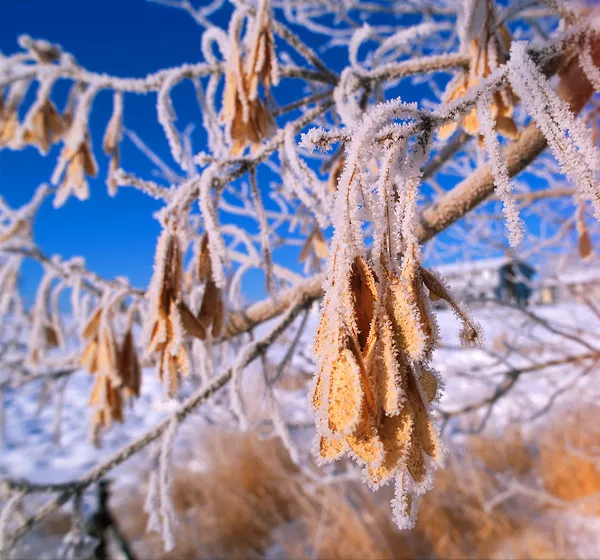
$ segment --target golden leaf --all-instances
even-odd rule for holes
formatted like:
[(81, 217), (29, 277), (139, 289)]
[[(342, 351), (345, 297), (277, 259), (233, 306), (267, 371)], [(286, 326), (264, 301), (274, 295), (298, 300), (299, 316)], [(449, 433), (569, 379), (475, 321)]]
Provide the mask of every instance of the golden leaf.
[(419, 380), (421, 387), (429, 403), (433, 402), (437, 396), (438, 386), (438, 380), (434, 374), (427, 370), (425, 366), (421, 366)]
[(328, 409), (329, 428), (334, 432), (345, 433), (353, 428), (358, 421), (363, 397), (361, 385), (361, 373), (353, 353), (349, 349), (341, 351), (332, 365), (330, 373), (330, 379)]
[(377, 465), (382, 461), (384, 449), (375, 424), (375, 420), (370, 416), (367, 404), (363, 402), (360, 407), (360, 414), (358, 422), (355, 428), (346, 438), (347, 443), (352, 450), (361, 460), (370, 465)]
[(369, 466), (368, 471), (370, 478), (374, 484), (379, 485), (384, 483), (392, 477), (400, 464), (406, 456), (410, 440), (412, 428), (412, 419), (408, 408), (404, 407), (399, 414), (392, 416), (385, 416), (382, 421), (379, 431), (383, 448), (383, 460), (380, 466), (376, 467)]
[(102, 306), (98, 306), (92, 314), (90, 318), (86, 324), (83, 331), (82, 336), (85, 339), (93, 337), (98, 333), (98, 330), (103, 311)]
[(206, 340), (206, 329), (198, 319), (194, 316), (185, 303), (181, 302), (179, 304), (179, 310), (183, 326), (185, 330), (189, 335), (202, 340)]
[(319, 454), (321, 458), (327, 461), (331, 461), (337, 459), (343, 455), (346, 450), (347, 445), (344, 439), (332, 439), (324, 437), (320, 437), (319, 442)]
[(15, 139), (19, 125), (18, 118), (16, 111), (10, 113), (0, 121), (0, 148), (2, 148), (11, 145)]

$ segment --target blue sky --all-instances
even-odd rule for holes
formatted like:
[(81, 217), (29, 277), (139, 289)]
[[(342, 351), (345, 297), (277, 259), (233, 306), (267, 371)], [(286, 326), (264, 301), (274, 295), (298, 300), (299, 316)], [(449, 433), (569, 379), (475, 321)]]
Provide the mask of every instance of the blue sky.
[[(0, 8), (0, 51), (7, 55), (18, 50), (17, 37), (23, 33), (58, 43), (87, 69), (119, 76), (140, 77), (160, 69), (201, 60), (200, 48), (202, 29), (184, 12), (142, 0), (2, 0)], [(119, 275), (129, 276), (133, 285), (142, 287), (147, 285), (151, 273), (154, 247), (159, 228), (152, 214), (161, 204), (129, 188), (120, 189), (117, 198), (108, 197), (104, 182), (108, 161), (101, 150), (101, 138), (111, 113), (112, 95), (104, 90), (95, 100), (90, 121), (94, 151), (100, 168), (99, 178), (90, 180), (91, 199), (82, 203), (72, 197), (63, 208), (53, 210), (50, 199), (43, 205), (35, 224), (35, 238), (47, 254), (59, 254), (66, 258), (83, 254), (90, 269), (110, 278)], [(28, 201), (37, 185), (50, 179), (61, 146), (55, 145), (49, 155), (43, 157), (33, 147), (17, 152), (0, 150), (0, 192), (11, 205), (18, 206)], [(125, 97), (125, 127), (134, 131), (166, 161), (171, 162), (165, 138), (156, 120), (155, 95)], [(178, 115), (177, 125), (181, 130), (189, 123), (196, 123), (194, 148), (198, 151), (204, 148), (200, 112), (194, 99), (192, 85), (188, 82), (174, 90), (173, 99)], [(121, 167), (142, 177), (152, 178), (152, 164), (126, 138), (121, 145)], [(303, 95), (300, 82), (288, 80), (274, 92), (276, 101), (282, 105)], [(30, 263), (24, 267), (23, 283), (26, 295), (31, 299), (40, 268)], [(337, 70), (347, 59), (346, 49), (335, 48), (327, 52), (324, 59)], [(69, 82), (63, 81), (54, 86), (53, 97), (59, 108), (63, 106)], [(228, 14), (225, 9), (212, 20), (226, 28)], [(295, 265), (296, 251), (278, 255), (289, 265)], [(323, 41), (322, 37), (304, 35), (304, 39), (316, 48)], [(260, 297), (262, 289), (251, 289), (250, 298)], [(29, 98), (33, 97), (35, 89), (31, 88)]]
[[(0, 51), (7, 55), (18, 50), (17, 37), (24, 33), (58, 43), (88, 70), (119, 76), (140, 77), (160, 69), (202, 60), (200, 49), (202, 30), (185, 12), (142, 0), (1, 0), (0, 5)], [(105, 179), (108, 159), (101, 151), (101, 140), (112, 109), (112, 94), (104, 90), (95, 100), (90, 121), (94, 151), (100, 168), (99, 178), (90, 181), (91, 199), (83, 203), (72, 197), (62, 209), (54, 210), (49, 199), (44, 205), (35, 224), (35, 238), (47, 254), (59, 254), (66, 258), (83, 254), (90, 269), (105, 277), (128, 276), (134, 286), (146, 287), (151, 274), (155, 242), (160, 229), (151, 214), (162, 205), (130, 188), (120, 189), (117, 197), (111, 199), (106, 192)], [(11, 205), (18, 206), (29, 200), (38, 184), (49, 181), (61, 146), (55, 145), (48, 156), (43, 157), (33, 147), (18, 152), (0, 150), (0, 192)], [(144, 96), (125, 96), (124, 125), (135, 132), (167, 162), (172, 163), (162, 129), (156, 119), (156, 95), (151, 94)], [(196, 152), (204, 149), (204, 135), (201, 125), (201, 115), (194, 97), (192, 83), (184, 83), (174, 90), (172, 98), (178, 115), (177, 127), (181, 130), (190, 123), (196, 123), (193, 139)], [(146, 178), (152, 178), (152, 163), (126, 138), (121, 144), (121, 164), (124, 169)], [(274, 92), (276, 103), (283, 105), (304, 95), (300, 81), (285, 80)], [(32, 298), (40, 267), (30, 264), (24, 267), (23, 287), (28, 298)], [(347, 49), (335, 47), (322, 56), (333, 69), (338, 70), (347, 63)], [(401, 87), (397, 91), (407, 101), (420, 100), (428, 86)], [(248, 295), (252, 300), (263, 295), (261, 275), (250, 276)], [(287, 250), (276, 255), (281, 264), (297, 267), (297, 250)], [(64, 81), (56, 86), (52, 96), (61, 109), (70, 83)], [(295, 29), (310, 46), (318, 47), (325, 38)], [(213, 21), (226, 29), (229, 12), (223, 9)], [(265, 191), (268, 187), (269, 177), (259, 175), (259, 183)]]
[[(200, 59), (201, 29), (183, 12), (141, 0), (3, 0), (0, 9), (0, 50), (6, 54), (17, 50), (17, 37), (23, 33), (62, 44), (63, 49), (74, 54), (80, 64), (91, 70), (119, 76), (143, 76), (152, 71)], [(108, 162), (101, 150), (101, 140), (105, 124), (110, 117), (112, 99), (110, 92), (102, 92), (94, 104), (91, 121), (92, 136), (96, 157), (100, 167), (99, 178), (90, 182), (92, 198), (84, 204), (72, 198), (62, 209), (53, 210), (49, 199), (44, 205), (35, 224), (35, 235), (44, 251), (69, 257), (80, 253), (86, 257), (89, 268), (105, 276), (128, 275), (135, 286), (146, 286), (151, 272), (154, 244), (159, 229), (151, 214), (160, 207), (159, 203), (131, 189), (121, 189), (115, 199), (107, 195), (104, 179)], [(13, 205), (19, 205), (27, 201), (38, 184), (49, 180), (60, 148), (55, 146), (49, 155), (43, 158), (33, 147), (19, 152), (0, 150), (0, 193)], [(155, 118), (155, 96), (126, 97), (125, 125), (135, 131), (161, 154), (166, 154), (164, 138)], [(145, 157), (128, 141), (122, 143), (122, 165), (149, 179), (152, 168)], [(25, 269), (25, 284), (35, 283), (35, 268), (30, 266)], [(56, 92), (64, 94), (66, 82)]]

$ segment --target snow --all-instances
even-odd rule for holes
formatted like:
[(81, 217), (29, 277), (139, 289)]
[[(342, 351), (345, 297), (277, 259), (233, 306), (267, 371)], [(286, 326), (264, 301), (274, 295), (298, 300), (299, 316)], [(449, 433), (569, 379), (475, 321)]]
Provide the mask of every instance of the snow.
[[(162, 385), (152, 367), (143, 370), (141, 397), (125, 411), (126, 420), (123, 425), (117, 424), (105, 432), (102, 449), (94, 448), (88, 438), (90, 412), (86, 407), (93, 378), (84, 371), (78, 371), (70, 376), (66, 385), (62, 415), (60, 444), (53, 444), (54, 420), (54, 400), (40, 409), (41, 382), (32, 382), (16, 390), (5, 389), (5, 446), (0, 455), (0, 475), (26, 478), (34, 482), (65, 482), (81, 474), (160, 422), (177, 406), (178, 400), (164, 398)], [(446, 388), (439, 407), (447, 410), (480, 400), (488, 393), (506, 367), (492, 364), (495, 360), (481, 349), (458, 348), (461, 323), (448, 309), (436, 312), (444, 346), (434, 353), (433, 364), (445, 380)], [(586, 353), (574, 342), (566, 342), (564, 337), (550, 333), (540, 326), (523, 329), (523, 316), (510, 308), (482, 306), (472, 311), (473, 318), (482, 325), (488, 345), (501, 344), (504, 334), (522, 331), (520, 343), (538, 338), (544, 342), (544, 349), (526, 357), (516, 355), (508, 360), (513, 368), (526, 367), (536, 362), (559, 358), (569, 352)], [(555, 367), (550, 370), (521, 380), (514, 394), (497, 405), (493, 419), (499, 425), (520, 415), (525, 397), (529, 405), (542, 405), (554, 388), (553, 381), (567, 382), (577, 371), (570, 373), (568, 368)], [(590, 323), (592, 313), (584, 306), (572, 303), (534, 308), (536, 315), (566, 329)], [(306, 404), (307, 392), (306, 388), (290, 390), (276, 389), (277, 400), (288, 422), (305, 422), (311, 420)], [(290, 367), (309, 372), (312, 365), (309, 361), (318, 315), (313, 310), (299, 348)], [(180, 426), (176, 446), (185, 445), (188, 433), (198, 429), (198, 415)], [(286, 353), (287, 345), (279, 342), (269, 353), (270, 360), (276, 364)], [(261, 374), (257, 363), (244, 372), (245, 383)], [(477, 379), (461, 377), (460, 373), (482, 367)], [(256, 334), (269, 330), (265, 324)], [(590, 343), (594, 343), (594, 337), (588, 336)]]
[[(90, 415), (86, 405), (93, 378), (84, 371), (75, 372), (68, 380), (65, 391), (60, 445), (53, 444), (54, 420), (53, 402), (39, 410), (41, 384), (36, 382), (6, 392), (6, 444), (0, 455), (0, 476), (21, 477), (39, 483), (66, 482), (80, 475), (169, 416), (177, 405), (177, 400), (164, 398), (162, 385), (153, 369), (143, 371), (142, 395), (127, 411), (125, 425), (116, 425), (104, 434), (104, 448), (94, 449), (88, 438)], [(447, 412), (479, 401), (493, 392), (507, 367), (479, 348), (465, 349), (459, 347), (460, 322), (448, 309), (437, 312), (443, 346), (434, 353), (433, 364), (445, 380), (445, 392), (438, 406)], [(589, 400), (597, 398), (592, 375), (584, 376), (572, 366), (549, 368), (521, 377), (516, 387), (495, 405), (487, 427), (500, 434), (509, 422), (517, 421), (534, 437), (539, 422), (547, 422), (548, 416), (535, 419), (535, 412), (544, 409), (553, 392), (577, 379), (574, 394)], [(572, 353), (586, 353), (578, 344), (525, 320), (521, 313), (495, 305), (478, 307), (472, 315), (484, 328), (488, 349), (502, 344), (507, 332), (514, 337), (512, 343), (533, 345), (531, 355), (509, 355), (508, 364), (514, 368), (525, 367)], [(277, 387), (274, 392), (280, 413), (287, 423), (311, 426), (312, 417), (307, 404), (307, 387), (290, 390)], [(590, 322), (591, 318), (588, 308), (574, 303), (532, 308), (536, 315), (565, 331)], [(262, 418), (269, 418), (268, 403), (264, 398), (260, 363), (256, 362), (245, 370), (241, 382), (245, 397)], [(146, 451), (120, 466), (111, 476), (117, 478), (120, 486), (138, 486), (152, 469)], [(201, 409), (179, 427), (174, 449), (177, 457), (198, 446), (204, 425)], [(297, 353), (290, 366), (310, 372), (313, 340), (318, 319), (316, 307), (311, 313)], [(282, 359), (295, 332), (293, 327), (271, 350), (269, 358), (275, 365)], [(295, 445), (310, 446), (312, 429), (293, 431)], [(455, 425), (450, 424), (445, 434), (446, 444), (461, 438)], [(205, 467), (197, 453), (189, 467), (202, 471)], [(586, 550), (600, 551), (600, 544), (587, 540)], [(591, 522), (581, 519), (580, 530), (587, 535)], [(481, 367), (476, 378), (463, 375)], [(258, 337), (269, 330), (271, 324), (259, 328)], [(182, 392), (190, 391), (188, 384), (184, 381)], [(253, 412), (249, 417), (251, 421), (258, 421)], [(536, 346), (535, 340), (543, 342), (543, 346)]]

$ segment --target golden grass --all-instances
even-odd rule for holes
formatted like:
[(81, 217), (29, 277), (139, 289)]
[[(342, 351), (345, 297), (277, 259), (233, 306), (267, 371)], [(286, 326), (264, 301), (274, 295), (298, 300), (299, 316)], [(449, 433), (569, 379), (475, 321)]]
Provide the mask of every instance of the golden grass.
[[(474, 436), (468, 438), (460, 452), (451, 454), (445, 467), (437, 472), (434, 489), (421, 501), (419, 520), (414, 530), (401, 532), (393, 524), (388, 504), (392, 491), (387, 487), (373, 494), (359, 482), (347, 482), (313, 488), (290, 461), (278, 440), (261, 440), (256, 435), (211, 431), (200, 453), (206, 468), (199, 474), (182, 465), (176, 473), (173, 498), (180, 521), (177, 536), (177, 549), (164, 554), (159, 536), (145, 534), (146, 516), (142, 513), (143, 494), (118, 506), (116, 513), (124, 530), (141, 556), (145, 558), (177, 559), (196, 558), (312, 558), (327, 559), (466, 558), (575, 558), (576, 554), (561, 531), (561, 519), (551, 504), (525, 497), (512, 498), (488, 511), (484, 506), (502, 490), (495, 474), (500, 473), (525, 481), (536, 475), (542, 476), (552, 494), (567, 500), (589, 495), (600, 488), (600, 475), (578, 463), (564, 451), (564, 438), (578, 437), (571, 443), (588, 446), (597, 443), (593, 437), (581, 435), (581, 416), (572, 415), (553, 422), (539, 438), (539, 447), (532, 446), (517, 427), (506, 429), (504, 437)], [(590, 411), (580, 413), (590, 418)]]
[(600, 515), (600, 407), (590, 405), (579, 410), (565, 412), (551, 424), (543, 434), (538, 471), (546, 489), (554, 496), (567, 502), (579, 502), (584, 512)]
[[(262, 440), (258, 436), (214, 429), (204, 436), (201, 450), (192, 452), (203, 462), (202, 472), (193, 471), (191, 461), (180, 461), (173, 488), (173, 501), (178, 515), (177, 548), (165, 554), (159, 535), (145, 533), (147, 518), (143, 511), (145, 488), (123, 500), (115, 487), (113, 509), (121, 527), (140, 558), (172, 560), (212, 558), (375, 559), (428, 558), (487, 558), (560, 559), (581, 557), (573, 546), (591, 537), (564, 525), (568, 505), (600, 492), (600, 474), (590, 455), (600, 447), (599, 408), (589, 408), (561, 413), (530, 441), (518, 427), (508, 427), (502, 437), (471, 436), (437, 473), (434, 489), (423, 498), (416, 529), (401, 532), (393, 525), (389, 505), (392, 489), (387, 487), (374, 494), (358, 481), (311, 487), (290, 460), (278, 440)], [(487, 511), (485, 505), (503, 490), (495, 475), (511, 476), (531, 487), (535, 478), (543, 481), (549, 496), (565, 500), (565, 507), (529, 497), (514, 497)], [(68, 529), (68, 518), (60, 514), (48, 521), (43, 528), (46, 535), (64, 534)], [(587, 515), (599, 514), (599, 500), (593, 499), (579, 511)]]

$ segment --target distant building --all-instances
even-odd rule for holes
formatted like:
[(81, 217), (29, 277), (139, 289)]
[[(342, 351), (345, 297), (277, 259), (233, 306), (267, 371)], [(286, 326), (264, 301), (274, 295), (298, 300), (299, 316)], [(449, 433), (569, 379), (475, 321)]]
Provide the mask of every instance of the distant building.
[(441, 265), (435, 268), (448, 283), (456, 296), (467, 303), (475, 303), (493, 299), (500, 299), (513, 302), (522, 305), (527, 305), (533, 291), (532, 279), (535, 274), (533, 267), (519, 260), (511, 260), (505, 257), (490, 259), (486, 259)]
[(518, 259), (512, 259), (502, 266), (499, 270), (499, 285), (496, 291), (496, 295), (501, 300), (516, 304), (520, 307), (527, 307), (533, 292), (533, 278), (535, 274), (535, 269), (525, 262)]
[(535, 299), (536, 303), (549, 304), (571, 299), (581, 300), (586, 299), (596, 299), (600, 298), (600, 267), (596, 263), (582, 266), (572, 266), (562, 270), (554, 272), (554, 274), (541, 277), (535, 287), (536, 295)]

